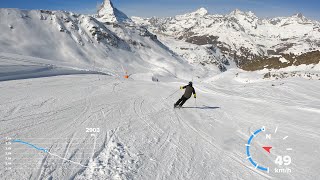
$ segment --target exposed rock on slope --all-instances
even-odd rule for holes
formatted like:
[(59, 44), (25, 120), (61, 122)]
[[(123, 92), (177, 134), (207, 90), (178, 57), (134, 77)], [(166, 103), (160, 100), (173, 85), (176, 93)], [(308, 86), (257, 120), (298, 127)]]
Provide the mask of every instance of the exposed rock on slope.
[[(32, 10), (31, 11), (14, 9), (0, 9), (0, 52), (36, 57), (52, 60), (56, 62), (62, 62), (73, 67), (104, 72), (119, 75), (123, 74), (122, 65), (130, 74), (141, 73), (151, 73), (155, 76), (162, 76), (169, 73), (170, 76), (179, 76), (189, 78), (187, 73), (192, 67), (185, 61), (171, 52), (168, 48), (160, 42), (154, 34), (150, 33), (147, 29), (132, 23), (126, 23), (114, 21), (111, 23), (105, 22), (101, 22), (99, 18), (62, 11)], [(118, 13), (113, 9), (116, 15)]]
[(109, 0), (105, 0), (101, 6), (100, 7), (98, 11), (99, 20), (102, 22), (116, 23), (127, 22), (131, 22), (130, 18), (128, 18), (128, 16), (116, 8), (114, 7), (113, 3)]
[[(226, 15), (211, 15), (203, 8), (194, 12), (167, 18), (147, 18), (131, 17), (135, 22), (144, 26), (148, 27), (148, 29), (155, 33), (173, 37), (176, 39), (198, 45), (212, 45), (217, 48), (230, 60), (234, 60), (238, 67), (245, 69), (248, 64), (253, 63), (262, 59), (266, 59), (266, 64), (269, 64), (267, 59), (274, 58), (279, 58), (274, 55), (282, 55), (286, 56), (290, 54), (308, 56), (318, 50), (320, 50), (320, 23), (316, 21), (310, 20), (305, 17), (301, 14), (297, 14), (290, 17), (280, 17), (269, 19), (263, 19), (259, 18), (252, 12), (243, 12), (237, 9)], [(310, 63), (314, 63), (313, 59), (309, 62), (306, 58), (303, 62)], [(255, 70), (260, 69), (260, 67), (249, 68)], [(293, 65), (289, 63), (285, 66)], [(284, 65), (278, 67), (283, 67)]]

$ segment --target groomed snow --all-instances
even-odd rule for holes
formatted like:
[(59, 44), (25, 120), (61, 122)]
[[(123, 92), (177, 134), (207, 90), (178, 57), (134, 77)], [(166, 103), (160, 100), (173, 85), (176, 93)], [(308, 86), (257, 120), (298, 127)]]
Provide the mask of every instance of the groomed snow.
[[(167, 82), (158, 82), (134, 80), (101, 75), (74, 75), (15, 80), (0, 82), (1, 119), (0, 124), (0, 146), (4, 146), (5, 138), (18, 139), (48, 150), (48, 153), (17, 143), (12, 143), (12, 170), (5, 170), (5, 164), (0, 163), (0, 176), (5, 179), (149, 179), (316, 179), (320, 177), (317, 168), (320, 164), (318, 147), (320, 134), (316, 131), (320, 128), (318, 121), (320, 110), (319, 94), (320, 81), (309, 81), (299, 78), (290, 78), (279, 81), (267, 81), (244, 83), (238, 81), (235, 74), (240, 72), (231, 70), (206, 83), (194, 82), (198, 97), (197, 101), (190, 99), (183, 109), (173, 109), (173, 103), (181, 96), (180, 85), (185, 85), (184, 81), (167, 78)], [(271, 131), (278, 127), (278, 138), (289, 136), (285, 141), (271, 141), (275, 148), (270, 155), (261, 149), (252, 149), (252, 155), (260, 164), (271, 165), (277, 154), (288, 154), (292, 157), (291, 174), (264, 173), (254, 168), (246, 158), (245, 145), (252, 131), (264, 126)], [(86, 132), (87, 128), (100, 128), (98, 133)], [(255, 140), (256, 145), (261, 146), (266, 142), (262, 138)], [(5, 148), (0, 148), (0, 159), (5, 159)], [(292, 148), (291, 153), (284, 150), (288, 147)]]

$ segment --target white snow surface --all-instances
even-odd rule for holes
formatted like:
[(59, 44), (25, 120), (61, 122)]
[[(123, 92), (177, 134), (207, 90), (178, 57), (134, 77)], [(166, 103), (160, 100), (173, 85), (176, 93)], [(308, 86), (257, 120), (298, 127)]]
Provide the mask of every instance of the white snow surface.
[(289, 61), (283, 57), (280, 57), (279, 60), (281, 63), (289, 63)]
[[(258, 179), (320, 179), (318, 168), (320, 166), (319, 153), (320, 78), (311, 80), (295, 77), (278, 80), (262, 78), (269, 70), (247, 72), (237, 69), (232, 63), (230, 69), (223, 73), (218, 73), (217, 69), (198, 66), (199, 61), (185, 61), (170, 50), (176, 47), (179, 55), (188, 57), (201, 55), (206, 59), (205, 47), (198, 47), (169, 38), (159, 37), (163, 44), (144, 28), (124, 23), (114, 24), (102, 23), (94, 17), (59, 11), (28, 11), (13, 9), (0, 9), (0, 179), (144, 179)], [(258, 164), (276, 168), (274, 161), (278, 155), (288, 155), (292, 158), (291, 173), (275, 173), (272, 168), (269, 174), (254, 168), (247, 158), (245, 145), (252, 132), (264, 126), (270, 132), (278, 131), (269, 142), (263, 136), (255, 138), (252, 144), (251, 155)], [(184, 93), (178, 88), (193, 79), (198, 99), (189, 99), (182, 109), (173, 109), (173, 105)], [(319, 73), (320, 65), (292, 67), (273, 71), (310, 71)], [(269, 154), (260, 147), (270, 144), (274, 147)], [(208, 16), (206, 10), (202, 9), (192, 16)], [(196, 54), (184, 53), (184, 48), (194, 48)], [(123, 78), (126, 70), (130, 76), (127, 80)], [(238, 16), (239, 12), (235, 11), (229, 16)], [(213, 59), (220, 58), (218, 50)], [(250, 16), (254, 17), (253, 13), (246, 13)], [(292, 148), (291, 152), (285, 148)]]
[[(181, 96), (182, 92), (178, 92), (172, 95), (185, 82), (172, 80), (165, 82), (142, 81), (99, 75), (73, 75), (4, 81), (0, 83), (1, 116), (0, 127), (0, 146), (5, 146), (6, 137), (27, 142), (39, 147), (47, 149), (48, 153), (43, 152), (19, 143), (11, 143), (12, 170), (4, 170), (7, 166), (0, 162), (0, 174), (3, 179), (231, 179), (318, 179), (320, 175), (316, 167), (320, 166), (319, 155), (319, 126), (318, 119), (320, 112), (319, 92), (320, 81), (308, 81), (296, 78), (292, 78), (281, 81), (268, 81), (245, 83), (235, 80), (235, 71), (230, 70), (208, 83), (194, 83), (198, 96), (197, 101), (190, 99), (182, 109), (173, 109), (173, 103)], [(271, 141), (275, 148), (270, 155), (260, 148), (252, 150), (252, 155), (260, 164), (271, 165), (278, 154), (287, 154), (292, 157), (291, 174), (264, 173), (254, 168), (246, 158), (245, 145), (251, 133), (264, 126), (271, 131), (278, 127), (277, 139), (289, 136), (285, 141)], [(255, 140), (255, 145), (262, 146), (266, 142), (263, 138)], [(100, 128), (98, 133), (87, 132), (87, 128)], [(0, 158), (5, 159), (5, 148), (0, 148)], [(288, 146), (294, 150), (287, 152)]]
[[(208, 72), (212, 75), (215, 75), (221, 73), (221, 72), (218, 67), (220, 65), (226, 66), (221, 62), (224, 60), (228, 61), (228, 63), (232, 65), (231, 66), (227, 66), (225, 67), (232, 68), (236, 66), (234, 62), (235, 61), (230, 60), (230, 57), (228, 56), (223, 55), (218, 48), (208, 45), (204, 45), (200, 46), (176, 39), (172, 37), (162, 35), (158, 35), (158, 39), (167, 46), (174, 52), (181, 57), (186, 60), (191, 64), (194, 65), (194, 70), (197, 70), (202, 69), (202, 71), (198, 71), (199, 74), (206, 72)], [(207, 73), (206, 77), (210, 76)], [(205, 76), (200, 76), (203, 77)]]

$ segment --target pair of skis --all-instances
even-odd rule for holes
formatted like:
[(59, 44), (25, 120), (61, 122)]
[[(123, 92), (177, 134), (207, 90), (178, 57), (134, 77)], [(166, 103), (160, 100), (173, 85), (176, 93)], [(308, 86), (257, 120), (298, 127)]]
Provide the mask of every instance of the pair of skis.
[(174, 105), (174, 109), (179, 108), (177, 109), (184, 108), (182, 106), (178, 105)]

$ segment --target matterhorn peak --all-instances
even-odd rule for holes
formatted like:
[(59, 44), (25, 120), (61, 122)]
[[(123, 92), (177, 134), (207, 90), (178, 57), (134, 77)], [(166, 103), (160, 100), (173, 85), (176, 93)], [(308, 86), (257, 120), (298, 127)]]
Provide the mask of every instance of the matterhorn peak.
[(208, 14), (208, 12), (205, 8), (201, 7), (201, 8), (192, 13), (191, 14), (203, 16)]
[(118, 23), (126, 22), (130, 22), (131, 21), (129, 17), (122, 12), (116, 8), (114, 6), (111, 0), (104, 0), (104, 1), (98, 10), (98, 12), (99, 20), (103, 22)]

